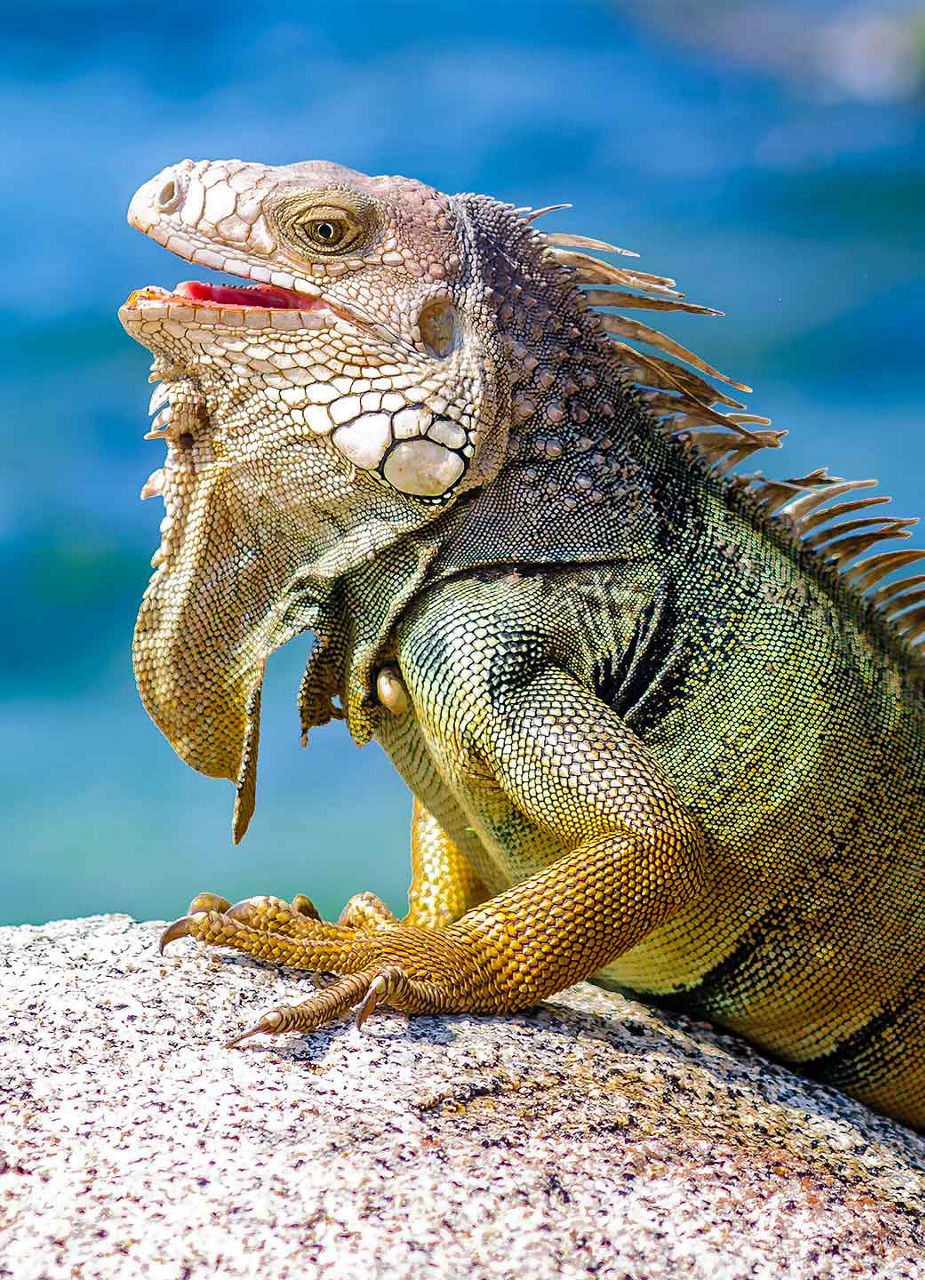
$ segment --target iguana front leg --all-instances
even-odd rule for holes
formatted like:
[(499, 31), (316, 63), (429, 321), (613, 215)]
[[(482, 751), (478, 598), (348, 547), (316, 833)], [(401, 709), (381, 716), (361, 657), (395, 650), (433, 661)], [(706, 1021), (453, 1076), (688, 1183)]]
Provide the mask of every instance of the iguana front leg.
[(411, 832), (412, 880), (408, 895), (409, 911), (404, 923), (433, 928), (449, 924), (489, 897), (489, 893), (463, 854), (419, 798), (415, 796)]
[(463, 754), (472, 773), (470, 807), (477, 827), (480, 809), (490, 814), (500, 795), (509, 799), (529, 823), (559, 840), (566, 852), (550, 866), (443, 926), (426, 929), (410, 923), (327, 924), (276, 899), (271, 932), (248, 921), (249, 903), (229, 911), (208, 910), (188, 917), (168, 929), (164, 940), (187, 935), (275, 962), (344, 976), (300, 1005), (272, 1010), (250, 1032), (310, 1031), (359, 1005), (361, 1021), (379, 1001), (412, 1014), (454, 1011), (501, 1012), (523, 1008), (594, 973), (641, 940), (700, 891), (702, 877), (703, 836), (644, 746), (602, 702), (564, 672), (548, 666), (531, 679), (518, 682), (465, 722)]

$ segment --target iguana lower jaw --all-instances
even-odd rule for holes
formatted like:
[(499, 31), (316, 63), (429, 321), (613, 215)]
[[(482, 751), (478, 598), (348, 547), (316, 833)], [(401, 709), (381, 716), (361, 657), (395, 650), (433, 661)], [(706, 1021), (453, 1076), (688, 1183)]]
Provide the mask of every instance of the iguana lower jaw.
[(153, 284), (133, 291), (119, 312), (120, 319), (128, 331), (141, 340), (151, 324), (171, 321), (182, 324), (194, 321), (198, 326), (258, 332), (268, 327), (289, 333), (319, 330), (340, 318), (361, 328), (378, 329), (381, 337), (385, 331), (382, 327), (364, 320), (356, 311), (332, 305), (321, 297), (270, 285), (232, 285), (191, 280), (179, 283), (172, 291)]

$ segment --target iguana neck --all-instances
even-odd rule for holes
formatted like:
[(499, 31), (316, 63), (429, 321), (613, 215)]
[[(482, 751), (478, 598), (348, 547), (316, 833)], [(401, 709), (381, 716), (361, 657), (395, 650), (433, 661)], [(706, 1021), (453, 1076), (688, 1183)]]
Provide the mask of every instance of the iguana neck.
[(597, 438), (566, 428), (556, 436), (562, 452), (542, 456), (526, 433), (496, 478), (483, 489), (471, 493), (434, 522), (392, 543), (374, 560), (342, 577), (323, 640), (306, 675), (300, 702), (304, 732), (331, 717), (311, 718), (322, 678), (330, 691), (337, 690), (351, 734), (361, 746), (374, 735), (380, 711), (375, 694), (375, 670), (388, 659), (396, 622), (415, 596), (445, 578), (481, 567), (512, 564), (553, 567), (601, 562), (655, 561), (689, 506), (672, 491), (671, 458), (656, 440), (656, 449), (646, 448), (646, 433), (653, 430), (630, 393), (601, 374), (598, 391), (602, 401), (613, 385), (614, 414), (589, 419), (585, 429)]
[(677, 470), (652, 418), (621, 371), (614, 344), (604, 334), (597, 314), (589, 309), (572, 271), (550, 261), (546, 243), (526, 222), (504, 222), (506, 241), (496, 243), (491, 200), (469, 196), (456, 198), (482, 264), (493, 325), (503, 349), (507, 382), (498, 391), (509, 419), (504, 462), (496, 476), (470, 501), (447, 514), (443, 549), (435, 567), (438, 572), (514, 559), (551, 564), (649, 556), (675, 520)]
[(304, 731), (324, 720), (312, 719), (313, 696), (324, 671), (328, 689), (337, 688), (352, 737), (361, 744), (373, 736), (379, 711), (375, 697), (375, 670), (387, 657), (395, 623), (416, 593), (446, 577), (475, 568), (503, 564), (546, 566), (664, 560), (664, 550), (696, 501), (691, 470), (659, 436), (655, 422), (621, 374), (613, 349), (566, 272), (548, 268), (525, 228), (526, 245), (512, 246), (509, 254), (494, 252), (488, 274), (490, 301), (513, 374), (508, 384), (498, 387), (500, 427), (507, 448), (496, 473), (484, 486), (469, 491), (431, 522), (396, 539), (339, 579), (338, 610), (306, 676), (300, 701)]
[(317, 638), (298, 694), (303, 743), (311, 729), (324, 724), (334, 716), (342, 716), (357, 745), (364, 745), (375, 733), (379, 712), (374, 693), (376, 665), (383, 662), (395, 622), (408, 603), (427, 581), (430, 568), (440, 551), (444, 537), (440, 520), (390, 544), (378, 557), (339, 579), (313, 629)]
[(613, 348), (568, 270), (548, 263), (542, 241), (526, 223), (505, 222), (505, 232), (517, 241), (498, 244), (492, 222), (493, 201), (467, 195), (454, 201), (484, 273), (487, 309), (502, 349), (497, 366), (509, 372), (495, 389), (497, 438), (505, 443), (494, 476), (479, 488), (471, 489), (430, 522), (395, 539), (339, 578), (336, 612), (328, 614), (328, 630), (307, 671), (300, 700), (304, 731), (330, 717), (330, 697), (316, 698), (318, 688), (337, 689), (352, 737), (361, 744), (374, 735), (378, 712), (375, 696), (375, 670), (387, 658), (395, 623), (416, 593), (444, 578), (473, 568), (512, 563), (541, 566), (664, 560), (664, 550), (696, 501), (691, 468), (660, 438), (656, 423), (622, 374)]

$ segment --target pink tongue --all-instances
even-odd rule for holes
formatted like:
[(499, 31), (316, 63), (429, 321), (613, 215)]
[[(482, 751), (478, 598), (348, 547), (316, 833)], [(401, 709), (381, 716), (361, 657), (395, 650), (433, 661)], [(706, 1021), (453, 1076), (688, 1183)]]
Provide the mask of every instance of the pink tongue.
[(296, 309), (309, 310), (318, 305), (318, 299), (273, 286), (238, 287), (212, 284), (195, 281), (185, 281), (176, 286), (175, 295), (186, 297), (196, 301), (218, 305), (230, 305), (268, 309)]

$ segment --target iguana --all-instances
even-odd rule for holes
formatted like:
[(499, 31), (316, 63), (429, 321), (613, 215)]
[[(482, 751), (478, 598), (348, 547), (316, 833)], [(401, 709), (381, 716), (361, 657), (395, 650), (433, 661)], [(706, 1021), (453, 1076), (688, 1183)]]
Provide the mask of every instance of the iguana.
[(925, 1124), (925, 809), (921, 638), (925, 631), (925, 575), (895, 576), (925, 552), (882, 548), (914, 522), (871, 512), (886, 499), (821, 470), (782, 483), (732, 469), (782, 436), (716, 383), (749, 392), (664, 334), (620, 313), (633, 308), (698, 312), (666, 278), (642, 272), (613, 245), (575, 235), (539, 233), (537, 211), (314, 161), (283, 166), (183, 160), (143, 185), (130, 203), (129, 222), (180, 257), (249, 281), (141, 288), (119, 312), (126, 330), (154, 354), (151, 437), (166, 440), (167, 459), (142, 490), (165, 499), (162, 539), (137, 623), (133, 659), (143, 703), (181, 757), (198, 770), (236, 782), (234, 840), (242, 838), (254, 805), (261, 683), (268, 654), (305, 630), (315, 636), (299, 698), (303, 733), (341, 715), (358, 745), (377, 738), (414, 794), (410, 912), (401, 921), (369, 893), (352, 898), (337, 923), (324, 923), (308, 898), (227, 900), (201, 893), (161, 941), (188, 936), (274, 962), (340, 976), (297, 1006), (271, 1010), (246, 1034), (312, 1030), (356, 1008), (361, 1022), (379, 1002), (407, 1013), (516, 1011), (587, 977), (714, 1020), (813, 1075), (910, 1124)]

